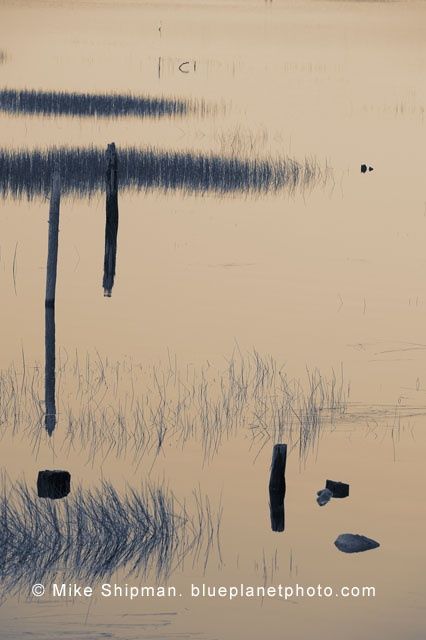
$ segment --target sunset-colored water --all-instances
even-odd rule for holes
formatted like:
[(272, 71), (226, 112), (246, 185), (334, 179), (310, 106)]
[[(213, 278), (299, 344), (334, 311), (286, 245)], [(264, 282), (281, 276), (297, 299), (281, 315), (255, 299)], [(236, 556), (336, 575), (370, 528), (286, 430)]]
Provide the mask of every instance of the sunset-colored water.
[[(425, 196), (426, 6), (423, 2), (223, 1), (153, 2), (137, 1), (17, 2), (1, 0), (0, 5), (0, 162), (10, 162), (0, 178), (0, 284), (1, 294), (0, 413), (2, 504), (20, 513), (15, 492), (18, 480), (34, 490), (39, 469), (67, 469), (72, 475), (71, 496), (96, 492), (107, 481), (123, 497), (129, 488), (142, 495), (155, 487), (174, 498), (178, 550), (170, 553), (163, 573), (135, 556), (98, 576), (75, 557), (42, 564), (53, 540), (44, 540), (39, 565), (29, 556), (11, 570), (4, 549), (0, 570), (0, 638), (140, 639), (147, 638), (233, 640), (243, 638), (419, 640), (425, 637), (424, 473), (426, 397)], [(46, 161), (34, 152), (63, 154), (56, 309), (56, 427), (50, 439), (44, 428), (45, 288), (49, 204), (46, 192)], [(305, 586), (375, 586), (375, 598), (191, 598), (191, 584), (204, 585)], [(119, 220), (115, 277), (111, 297), (103, 296), (105, 224), (102, 153), (112, 141), (118, 150)], [(268, 485), (273, 444), (288, 443), (284, 533), (271, 532)], [(177, 598), (104, 598), (99, 591), (102, 583), (176, 586)], [(381, 543), (377, 549), (351, 556), (338, 551), (333, 542), (342, 533), (361, 533)], [(350, 483), (350, 497), (318, 507), (315, 497), (328, 478)], [(48, 589), (62, 580), (94, 588), (93, 598), (54, 598)], [(124, 98), (113, 105), (99, 95), (151, 97), (126, 115)], [(93, 151), (82, 173), (73, 166), (79, 149)], [(10, 92), (37, 91), (31, 107)], [(29, 595), (34, 582), (43, 582), (48, 592), (40, 598)], [(93, 115), (89, 98), (96, 94), (98, 112)], [(78, 95), (70, 104), (59, 93)], [(32, 172), (19, 164), (25, 156)], [(374, 170), (360, 173), (363, 162)]]

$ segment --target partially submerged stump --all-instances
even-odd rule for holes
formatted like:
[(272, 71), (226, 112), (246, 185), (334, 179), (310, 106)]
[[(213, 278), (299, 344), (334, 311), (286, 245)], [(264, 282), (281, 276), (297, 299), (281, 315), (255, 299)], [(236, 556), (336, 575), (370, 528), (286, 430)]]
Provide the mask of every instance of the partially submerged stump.
[(332, 498), (344, 498), (349, 496), (349, 484), (344, 483), (339, 481), (326, 480), (326, 487), (332, 494)]
[(70, 492), (71, 475), (68, 471), (58, 470), (46, 470), (42, 471), (39, 471), (37, 481), (37, 489), (38, 497), (41, 498), (60, 499), (66, 497)]
[(345, 533), (338, 536), (334, 543), (337, 548), (341, 551), (345, 553), (356, 553), (363, 552), (369, 550), (374, 549), (380, 546), (378, 542), (365, 536), (357, 534), (349, 534)]
[(287, 444), (276, 444), (273, 449), (269, 487), (270, 509), (271, 529), (275, 532), (283, 532), (285, 529), (285, 516), (284, 501), (286, 489), (285, 476), (287, 449)]

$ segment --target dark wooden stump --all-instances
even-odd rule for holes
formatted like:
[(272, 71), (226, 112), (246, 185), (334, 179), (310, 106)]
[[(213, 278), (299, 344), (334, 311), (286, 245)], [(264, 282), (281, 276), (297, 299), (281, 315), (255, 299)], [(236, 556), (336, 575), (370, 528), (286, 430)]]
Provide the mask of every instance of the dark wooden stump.
[(276, 444), (273, 449), (271, 469), (269, 485), (270, 515), (272, 532), (283, 532), (285, 529), (285, 506), (284, 504), (286, 488), (285, 475), (287, 448), (287, 444)]
[(58, 499), (66, 497), (70, 492), (71, 475), (68, 471), (56, 470), (46, 470), (42, 471), (39, 471), (37, 481), (37, 489), (38, 497), (43, 498)]
[(333, 480), (326, 480), (326, 487), (332, 494), (333, 498), (344, 498), (349, 496), (349, 484), (341, 482), (331, 481)]

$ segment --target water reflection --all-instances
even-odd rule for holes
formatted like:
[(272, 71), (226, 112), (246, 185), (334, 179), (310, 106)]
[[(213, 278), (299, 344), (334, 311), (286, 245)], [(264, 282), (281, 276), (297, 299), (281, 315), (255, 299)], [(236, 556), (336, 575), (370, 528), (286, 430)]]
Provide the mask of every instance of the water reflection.
[(46, 307), (45, 310), (45, 428), (50, 437), (56, 426), (57, 420), (55, 384), (56, 351), (55, 338), (55, 307)]
[(144, 491), (129, 488), (122, 494), (118, 493), (111, 483), (105, 482), (98, 488), (86, 490), (78, 488), (64, 500), (40, 500), (24, 481), (11, 487), (4, 481), (0, 497), (0, 571), (3, 595), (18, 592), (32, 584), (47, 581), (52, 576), (61, 575), (64, 581), (86, 580), (92, 584), (120, 569), (124, 570), (128, 576), (152, 574), (164, 578), (179, 567), (185, 558), (190, 557), (205, 567), (213, 548), (219, 545), (219, 521), (208, 499), (197, 492), (192, 495), (190, 512), (187, 503), (181, 503), (164, 487), (147, 485)]
[(81, 117), (118, 117), (133, 116), (147, 118), (182, 116), (192, 113), (199, 113), (204, 114), (212, 111), (213, 107), (209, 107), (202, 101), (194, 101), (186, 99), (143, 96), (137, 96), (130, 94), (97, 94), (26, 90), (2, 89), (0, 93), (0, 110), (7, 113), (28, 114), (59, 116), (59, 115)]

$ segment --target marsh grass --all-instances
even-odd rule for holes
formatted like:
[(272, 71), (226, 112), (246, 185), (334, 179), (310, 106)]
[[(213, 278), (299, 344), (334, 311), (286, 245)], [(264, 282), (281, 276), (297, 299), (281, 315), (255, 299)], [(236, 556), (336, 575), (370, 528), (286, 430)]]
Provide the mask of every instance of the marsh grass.
[[(255, 352), (247, 355), (234, 354), (223, 369), (211, 366), (182, 369), (172, 359), (166, 364), (143, 366), (128, 360), (114, 363), (97, 355), (71, 358), (59, 354), (56, 376), (58, 424), (54, 438), (57, 448), (64, 452), (84, 452), (89, 462), (112, 455), (130, 457), (134, 465), (140, 464), (145, 455), (155, 458), (168, 443), (181, 448), (191, 441), (200, 444), (205, 461), (216, 455), (223, 441), (241, 433), (248, 435), (259, 451), (265, 444), (285, 441), (298, 449), (302, 460), (318, 440), (323, 424), (329, 425), (345, 416), (350, 387), (344, 382), (342, 370), (327, 377), (318, 370), (307, 370), (304, 380), (294, 379), (270, 357), (266, 358)], [(28, 367), (24, 360), (21, 370), (14, 365), (0, 372), (0, 433), (30, 438), (36, 451), (43, 436), (44, 406), (41, 400), (44, 396), (43, 368), (39, 365)]]
[[(176, 190), (192, 193), (254, 193), (276, 192), (284, 189), (292, 193), (297, 188), (308, 188), (327, 179), (329, 172), (328, 166), (322, 168), (315, 159), (308, 158), (300, 163), (290, 158), (263, 158), (243, 157), (162, 150), (154, 148), (138, 149), (132, 147), (118, 150), (120, 190), (127, 188), (138, 191), (158, 190), (165, 192)], [(105, 190), (105, 151), (94, 148), (53, 148), (49, 150), (0, 150), (0, 190), (3, 197), (26, 198), (31, 199), (37, 196), (48, 197), (52, 178), (53, 168), (57, 166), (60, 172), (62, 193), (77, 196), (90, 196)]]
[(99, 117), (111, 118), (128, 117), (150, 118), (179, 117), (195, 113), (205, 115), (214, 111), (214, 106), (208, 106), (202, 99), (198, 101), (173, 97), (173, 98), (145, 96), (138, 96), (131, 94), (125, 94), (103, 93), (97, 94), (32, 90), (18, 90), (5, 88), (0, 90), (0, 111), (13, 114), (24, 114), (50, 116)]
[(127, 576), (153, 575), (158, 579), (167, 577), (181, 566), (186, 558), (191, 557), (192, 561), (206, 566), (210, 553), (216, 545), (219, 550), (220, 515), (214, 515), (210, 502), (198, 492), (194, 492), (190, 506), (178, 502), (173, 495), (164, 488), (151, 486), (140, 492), (130, 487), (121, 495), (106, 481), (97, 489), (84, 490), (78, 487), (64, 500), (39, 499), (23, 480), (13, 486), (3, 477), (0, 499), (0, 572), (3, 594), (16, 592), (32, 584), (61, 574), (63, 581), (84, 580), (90, 582), (106, 578), (116, 571), (123, 570)]

